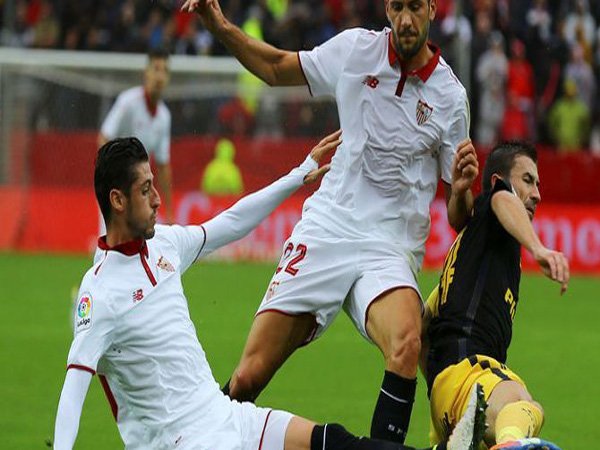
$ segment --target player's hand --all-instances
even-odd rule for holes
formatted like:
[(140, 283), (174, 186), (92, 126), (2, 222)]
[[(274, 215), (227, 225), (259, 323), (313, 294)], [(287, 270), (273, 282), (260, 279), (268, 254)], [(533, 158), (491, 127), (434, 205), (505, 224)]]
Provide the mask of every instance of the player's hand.
[(569, 266), (568, 260), (563, 253), (555, 251), (543, 247), (532, 254), (542, 269), (543, 273), (549, 278), (561, 284), (561, 296), (567, 290), (570, 277)]
[(197, 12), (200, 14), (206, 7), (209, 2), (208, 0), (185, 0), (180, 9), (182, 11), (193, 13), (191, 12)]
[[(341, 137), (342, 131), (338, 129), (337, 131), (325, 137), (311, 150), (310, 155), (312, 159), (318, 163), (320, 163), (324, 156), (333, 151), (340, 145), (342, 141)], [(330, 164), (326, 164), (309, 172), (304, 178), (304, 184), (309, 184), (318, 180), (330, 169)]]
[(221, 10), (218, 0), (185, 0), (180, 9), (181, 11), (185, 11), (191, 13), (196, 12), (199, 16), (205, 28), (213, 34), (226, 22), (226, 20)]
[(479, 166), (475, 149), (470, 139), (466, 139), (458, 145), (456, 154), (452, 164), (452, 190), (457, 193), (461, 194), (470, 189), (479, 172)]

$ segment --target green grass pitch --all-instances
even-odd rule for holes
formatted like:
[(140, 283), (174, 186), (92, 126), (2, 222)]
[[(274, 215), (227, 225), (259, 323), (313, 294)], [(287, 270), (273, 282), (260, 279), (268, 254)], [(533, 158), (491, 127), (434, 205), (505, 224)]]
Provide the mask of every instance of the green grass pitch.
[[(57, 402), (64, 377), (66, 358), (71, 339), (70, 320), (71, 289), (78, 284), (89, 263), (89, 257), (45, 255), (21, 255), (0, 253), (0, 362), (0, 449), (43, 449), (52, 435)], [(539, 276), (529, 275), (523, 278), (512, 346), (509, 353), (509, 366), (523, 377), (534, 397), (542, 403), (546, 412), (545, 437), (558, 443), (565, 450), (597, 449), (600, 438), (599, 414), (596, 409), (600, 396), (598, 376), (600, 372), (600, 278), (573, 277), (568, 294), (560, 298), (558, 286)], [(368, 434), (370, 418), (382, 376), (383, 364), (378, 350), (359, 337), (343, 313), (324, 337), (296, 353), (277, 375), (257, 403), (287, 410), (319, 421), (337, 421), (357, 434)], [(191, 268), (184, 278), (184, 284), (197, 331), (217, 380), (222, 383), (227, 380), (239, 357), (255, 310), (271, 276), (273, 265), (201, 263)], [(116, 427), (99, 383), (94, 379), (84, 407), (76, 449), (106, 449), (123, 448)], [(420, 379), (408, 443), (420, 446), (427, 445), (428, 409), (424, 381)], [(420, 280), (423, 293), (427, 294), (436, 281), (436, 273), (424, 273)]]

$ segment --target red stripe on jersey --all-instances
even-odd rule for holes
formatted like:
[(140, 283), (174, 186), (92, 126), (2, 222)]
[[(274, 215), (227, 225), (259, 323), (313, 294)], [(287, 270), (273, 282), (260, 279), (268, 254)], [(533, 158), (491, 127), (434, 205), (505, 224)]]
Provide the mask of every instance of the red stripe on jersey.
[(157, 112), (158, 102), (153, 102), (148, 93), (144, 88), (144, 98), (147, 111), (151, 117), (155, 117)]
[(141, 239), (138, 239), (119, 244), (112, 247), (107, 244), (106, 240), (106, 236), (101, 236), (98, 240), (98, 247), (102, 250), (111, 250), (116, 251), (123, 254), (127, 256), (132, 256), (142, 252), (146, 254), (146, 256), (148, 251), (145, 240)]
[(153, 286), (157, 286), (157, 282), (149, 266), (148, 265), (144, 256), (141, 252), (140, 254), (140, 258), (147, 275), (149, 278)]
[(203, 232), (203, 241), (201, 246), (197, 254), (194, 259), (194, 262), (196, 262), (200, 256), (204, 247), (206, 243), (207, 236), (206, 234), (206, 230), (203, 225), (200, 225), (201, 228)]
[[(423, 67), (408, 72), (406, 76), (415, 76), (420, 77), (421, 81), (426, 82), (434, 71), (440, 60), (441, 53), (439, 47), (438, 47), (429, 40), (427, 44), (432, 53), (432, 57), (428, 61)], [(392, 67), (398, 62), (402, 68), (404, 63), (401, 57), (397, 53), (393, 45), (392, 34), (388, 33), (388, 59), (389, 63)], [(402, 70), (403, 74), (405, 71), (403, 68)]]
[(99, 270), (103, 263), (106, 259), (107, 255), (107, 250), (106, 252), (105, 250), (104, 255), (102, 262), (99, 264), (94, 273), (94, 275), (97, 275)]
[(67, 371), (71, 369), (75, 369), (79, 370), (86, 371), (94, 375), (96, 374), (95, 370), (89, 367), (81, 365), (73, 364), (71, 364), (67, 366)]
[(270, 410), (267, 415), (265, 419), (265, 421), (262, 432), (258, 450), (261, 450), (266, 429), (269, 418), (272, 411), (273, 410)]
[(110, 406), (113, 415), (116, 421), (118, 417), (118, 406), (108, 383), (104, 375), (98, 375), (100, 381)]
[(301, 313), (292, 313), (286, 312), (282, 310), (272, 308), (268, 308), (270, 309), (267, 309), (257, 312), (255, 316), (268, 312), (276, 312), (286, 316), (293, 317), (297, 316)]
[(299, 52), (297, 52), (298, 63), (305, 81), (309, 91), (309, 93), (312, 97), (313, 96), (311, 88), (305, 73), (303, 68), (299, 54)]
[(402, 74), (397, 86), (395, 94), (396, 96), (401, 97), (403, 92), (404, 87), (407, 80), (407, 77), (404, 71)]

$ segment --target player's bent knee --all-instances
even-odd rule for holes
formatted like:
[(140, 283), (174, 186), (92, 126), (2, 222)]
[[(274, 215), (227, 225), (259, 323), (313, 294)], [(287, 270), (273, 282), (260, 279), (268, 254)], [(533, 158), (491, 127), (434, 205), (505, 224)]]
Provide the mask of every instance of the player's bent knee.
[(411, 370), (416, 369), (421, 348), (421, 339), (419, 335), (411, 332), (406, 334), (400, 338), (396, 339), (392, 342), (391, 350), (387, 358), (389, 368), (396, 372), (407, 369)]
[(508, 404), (523, 401), (533, 402), (533, 399), (525, 387), (519, 382), (511, 380), (501, 382), (494, 387), (489, 398), (490, 409), (499, 411)]

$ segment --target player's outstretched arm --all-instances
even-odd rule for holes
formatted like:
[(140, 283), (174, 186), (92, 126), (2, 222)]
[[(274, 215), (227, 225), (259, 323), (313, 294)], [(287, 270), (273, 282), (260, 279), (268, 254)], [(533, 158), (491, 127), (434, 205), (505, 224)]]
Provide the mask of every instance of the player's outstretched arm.
[(479, 171), (479, 167), (475, 149), (470, 139), (466, 139), (459, 144), (452, 165), (452, 183), (449, 187), (446, 183), (445, 189), (447, 208), (447, 212), (449, 224), (459, 233), (465, 226), (473, 208), (473, 197), (470, 189)]
[(501, 225), (533, 255), (547, 277), (561, 284), (561, 295), (566, 291), (570, 277), (568, 259), (560, 252), (554, 251), (547, 248), (542, 244), (533, 227), (526, 210), (521, 200), (515, 195), (507, 191), (499, 191), (494, 194), (491, 201), (491, 206)]
[(341, 142), (341, 129), (321, 140), (311, 151), (309, 155), (302, 164), (283, 177), (268, 186), (241, 199), (229, 209), (203, 224), (206, 234), (206, 242), (201, 253), (207, 254), (227, 244), (242, 238), (250, 232), (280, 204), (301, 186), (316, 181), (330, 169), (328, 164), (318, 167), (325, 155), (335, 150)]
[(66, 376), (59, 402), (55, 424), (54, 439), (54, 450), (68, 450), (72, 449), (76, 439), (83, 405), (90, 383), (93, 374), (89, 372), (72, 368), (68, 370)]
[(297, 53), (278, 49), (264, 42), (250, 37), (239, 28), (226, 19), (221, 10), (218, 0), (186, 0), (180, 9), (189, 12), (196, 12), (200, 17), (204, 25), (247, 69), (271, 86), (281, 86), (302, 85), (306, 83), (300, 64)]

